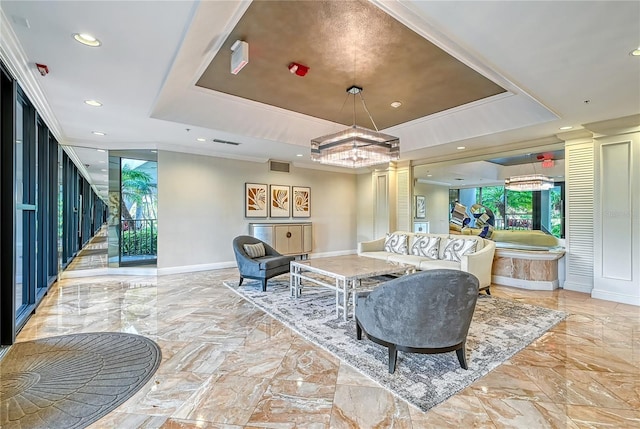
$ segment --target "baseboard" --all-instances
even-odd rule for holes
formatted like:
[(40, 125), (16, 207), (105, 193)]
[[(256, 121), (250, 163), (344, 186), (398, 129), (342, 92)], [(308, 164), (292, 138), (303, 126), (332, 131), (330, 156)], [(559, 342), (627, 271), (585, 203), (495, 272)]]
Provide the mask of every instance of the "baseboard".
[(353, 250), (335, 251), (331, 252), (313, 253), (310, 254), (310, 257), (314, 257), (319, 258), (325, 257), (340, 256), (357, 254), (357, 250), (355, 249), (351, 249)]
[(548, 281), (538, 281), (519, 279), (504, 276), (492, 275), (492, 284), (507, 286), (530, 290), (545, 290), (549, 291), (552, 290), (557, 289), (559, 285), (558, 280)]
[(597, 289), (593, 289), (591, 293), (591, 297), (593, 298), (616, 302), (620, 303), (633, 305), (636, 306), (640, 306), (640, 296), (635, 295), (631, 295), (616, 293)]
[(590, 294), (592, 292), (593, 286), (589, 284), (579, 283), (567, 280), (566, 279), (563, 285), (563, 289)]
[(237, 267), (237, 263), (234, 261), (230, 261), (226, 262), (223, 262), (204, 264), (181, 266), (161, 268), (158, 269), (158, 275), (166, 275), (186, 273), (193, 272), (214, 270), (226, 268), (233, 268)]
[(100, 276), (120, 275), (143, 276), (154, 276), (158, 274), (158, 270), (156, 268), (142, 267), (121, 267), (117, 268), (108, 268), (90, 269), (82, 270), (64, 271), (59, 274), (59, 279), (67, 279)]

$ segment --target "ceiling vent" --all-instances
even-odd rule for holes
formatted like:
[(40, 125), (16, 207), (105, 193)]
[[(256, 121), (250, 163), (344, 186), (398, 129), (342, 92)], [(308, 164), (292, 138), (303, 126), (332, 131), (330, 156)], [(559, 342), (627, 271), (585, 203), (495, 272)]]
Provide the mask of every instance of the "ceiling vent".
[(281, 172), (289, 173), (290, 171), (290, 163), (286, 162), (269, 160), (269, 167), (270, 171)]
[(230, 141), (218, 139), (213, 139), (213, 142), (218, 143), (230, 145), (237, 146), (241, 145), (239, 144), (241, 143)]

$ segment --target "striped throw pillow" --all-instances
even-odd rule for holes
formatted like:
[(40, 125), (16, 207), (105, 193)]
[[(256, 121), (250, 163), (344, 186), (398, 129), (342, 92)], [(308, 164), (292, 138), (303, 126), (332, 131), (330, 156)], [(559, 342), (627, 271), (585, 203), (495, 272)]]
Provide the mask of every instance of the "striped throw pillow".
[(265, 248), (263, 244), (264, 243), (257, 243), (255, 244), (244, 244), (243, 246), (246, 253), (252, 258), (262, 257), (265, 256), (266, 252)]

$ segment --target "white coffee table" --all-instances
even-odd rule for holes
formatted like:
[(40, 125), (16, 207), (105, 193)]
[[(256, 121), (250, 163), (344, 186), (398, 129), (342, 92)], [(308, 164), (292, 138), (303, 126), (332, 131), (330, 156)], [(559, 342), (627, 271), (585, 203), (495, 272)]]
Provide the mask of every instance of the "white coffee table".
[[(361, 280), (375, 276), (391, 274), (403, 274), (414, 271), (412, 266), (356, 255), (345, 255), (332, 257), (293, 261), (290, 264), (290, 290), (292, 296), (299, 297), (303, 288), (302, 280), (335, 290), (336, 308), (336, 318), (342, 308), (344, 320), (347, 320), (347, 313), (349, 294), (352, 293), (353, 299), (353, 308), (355, 312), (356, 290)], [(336, 282), (330, 283), (321, 278), (309, 277), (309, 273), (319, 274)]]

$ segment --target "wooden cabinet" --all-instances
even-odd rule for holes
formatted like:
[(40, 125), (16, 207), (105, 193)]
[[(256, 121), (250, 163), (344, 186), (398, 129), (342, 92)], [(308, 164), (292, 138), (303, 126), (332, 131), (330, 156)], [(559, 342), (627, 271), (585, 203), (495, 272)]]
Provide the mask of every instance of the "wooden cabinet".
[(279, 253), (287, 255), (308, 255), (312, 250), (312, 225), (309, 221), (304, 223), (249, 223), (249, 234), (267, 243), (276, 249)]

